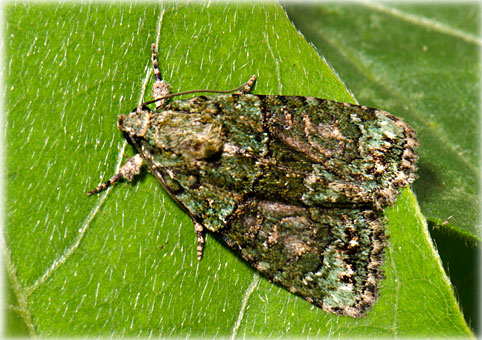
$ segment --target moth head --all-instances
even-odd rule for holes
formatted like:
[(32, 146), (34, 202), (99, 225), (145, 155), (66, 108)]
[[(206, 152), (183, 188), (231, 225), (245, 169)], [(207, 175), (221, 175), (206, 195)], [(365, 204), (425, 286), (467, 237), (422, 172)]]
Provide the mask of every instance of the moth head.
[(222, 151), (225, 139), (223, 128), (221, 123), (212, 116), (207, 113), (193, 113), (182, 111), (161, 110), (152, 112), (148, 108), (135, 110), (128, 115), (118, 115), (118, 126), (120, 130), (132, 137), (141, 138), (147, 141), (149, 145), (167, 153), (181, 156), (185, 159), (195, 161), (208, 159), (217, 155)]
[(131, 136), (143, 137), (146, 133), (149, 126), (149, 121), (152, 114), (149, 108), (144, 106), (145, 107), (138, 107), (126, 116), (127, 115), (119, 115), (117, 123), (118, 127), (122, 132), (126, 133)]

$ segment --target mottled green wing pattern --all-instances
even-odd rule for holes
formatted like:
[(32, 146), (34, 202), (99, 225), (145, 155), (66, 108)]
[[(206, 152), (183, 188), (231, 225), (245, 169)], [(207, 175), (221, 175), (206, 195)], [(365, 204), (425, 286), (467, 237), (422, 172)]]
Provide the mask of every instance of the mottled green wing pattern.
[(252, 265), (271, 280), (280, 283), (293, 293), (301, 296), (310, 302), (327, 311), (359, 318), (373, 305), (378, 293), (378, 282), (382, 278), (381, 269), (386, 238), (380, 214), (371, 210), (308, 208), (271, 201), (259, 201), (255, 199), (247, 199), (232, 216), (226, 228), (221, 231), (224, 241)]
[(414, 130), (397, 118), (386, 112), (361, 106), (308, 97), (272, 96), (248, 96), (232, 99), (235, 103), (224, 107), (223, 120), (235, 120), (240, 100), (261, 111), (263, 130), (268, 136), (267, 152), (258, 161), (262, 168), (262, 174), (256, 178), (249, 197), (240, 203), (224, 229), (220, 231), (225, 241), (253, 266), (272, 280), (281, 284), (310, 302), (327, 311), (359, 318), (372, 306), (378, 295), (378, 283), (382, 277), (383, 251), (386, 245), (385, 227), (381, 209), (395, 202), (399, 187), (405, 186), (415, 178), (416, 148), (418, 144)]
[(152, 112), (146, 109), (133, 111), (128, 117), (121, 117), (121, 126), (151, 169), (170, 193), (191, 214), (198, 236), (198, 257), (203, 243), (201, 232), (204, 228), (219, 234), (230, 247), (266, 276), (326, 311), (357, 317), (363, 316), (376, 300), (386, 239), (382, 208), (395, 202), (399, 188), (413, 181), (417, 156), (414, 150), (418, 144), (414, 131), (399, 119), (386, 112), (365, 107), (309, 97), (233, 94), (229, 95), (205, 96), (175, 101)]
[(305, 159), (303, 172), (306, 176), (298, 194), (305, 205), (347, 204), (362, 203), (371, 205), (378, 209), (394, 203), (398, 194), (398, 188), (405, 186), (414, 180), (418, 155), (414, 151), (418, 144), (415, 131), (401, 120), (386, 112), (362, 106), (309, 97), (277, 96), (259, 96), (263, 104), (265, 122), (270, 138), (269, 150), (276, 163), (295, 170), (301, 166), (298, 160), (289, 161), (293, 154), (302, 155)]

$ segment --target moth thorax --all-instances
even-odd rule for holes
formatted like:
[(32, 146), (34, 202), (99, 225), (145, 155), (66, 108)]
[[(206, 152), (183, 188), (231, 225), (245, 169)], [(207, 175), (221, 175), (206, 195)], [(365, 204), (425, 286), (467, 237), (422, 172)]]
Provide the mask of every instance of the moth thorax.
[(157, 147), (169, 150), (177, 154), (182, 154), (187, 160), (201, 160), (213, 157), (222, 151), (225, 139), (223, 131), (222, 124), (210, 115), (199, 113), (173, 112), (168, 115), (164, 115), (153, 127), (157, 131), (153, 134)]

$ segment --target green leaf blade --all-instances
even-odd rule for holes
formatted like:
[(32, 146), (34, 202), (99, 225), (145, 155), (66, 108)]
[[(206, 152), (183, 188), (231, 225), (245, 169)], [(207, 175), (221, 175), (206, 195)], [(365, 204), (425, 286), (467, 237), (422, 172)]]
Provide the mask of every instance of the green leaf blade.
[[(53, 336), (210, 336), (368, 336), (372, 335), (395, 336), (429, 334), (435, 317), (438, 326), (434, 334), (470, 336), (424, 228), (424, 224), (410, 193), (405, 191), (388, 217), (390, 240), (380, 298), (366, 318), (357, 320), (328, 314), (263, 278), (212, 235), (208, 233), (203, 261), (196, 261), (196, 241), (190, 218), (170, 198), (153, 176), (145, 174), (132, 183), (120, 182), (110, 190), (89, 198), (84, 193), (113, 174), (121, 161), (125, 142), (115, 126), (117, 114), (130, 112), (142, 99), (149, 99), (149, 85), (144, 82), (150, 63), (150, 43), (159, 39), (159, 61), (163, 77), (172, 84), (172, 92), (197, 88), (228, 89), (240, 85), (253, 74), (259, 75), (253, 93), (309, 95), (350, 102), (349, 93), (337, 77), (291, 25), (279, 5), (172, 5), (161, 7), (150, 5), (57, 5), (17, 4), (7, 8), (8, 61), (12, 65), (6, 79), (7, 89), (14, 88), (7, 96), (7, 214), (6, 243), (10, 252), (7, 260), (16, 269), (8, 271), (9, 280), (19, 283), (20, 291), (10, 300), (13, 307), (19, 307), (18, 296), (25, 295), (28, 304), (20, 307), (31, 314), (30, 335)], [(442, 306), (424, 301), (425, 294), (445, 302)], [(70, 36), (55, 28), (64, 25), (74, 27)], [(16, 76), (35, 73), (39, 75), (32, 80)], [(428, 276), (434, 285), (423, 285)], [(420, 330), (409, 326), (417, 320)], [(391, 315), (395, 302), (398, 315)], [(28, 55), (33, 43), (35, 54)], [(126, 155), (134, 151), (127, 146)]]

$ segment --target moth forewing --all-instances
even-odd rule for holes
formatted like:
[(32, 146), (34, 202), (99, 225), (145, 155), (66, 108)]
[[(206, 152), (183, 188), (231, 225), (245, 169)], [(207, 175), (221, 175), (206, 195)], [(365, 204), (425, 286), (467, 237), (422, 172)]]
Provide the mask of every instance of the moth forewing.
[(173, 198), (187, 210), (192, 218), (198, 241), (197, 254), (200, 260), (204, 241), (203, 233), (206, 228), (220, 237), (225, 243), (270, 280), (280, 283), (290, 291), (328, 312), (361, 318), (373, 305), (377, 298), (387, 240), (383, 208), (394, 204), (400, 188), (415, 180), (418, 141), (414, 130), (404, 122), (387, 112), (362, 106), (311, 97), (248, 94), (256, 77), (236, 89), (237, 93), (202, 96), (165, 103), (169, 95), (168, 83), (161, 80), (155, 50), (153, 45), (153, 64), (156, 81), (153, 87), (153, 100), (143, 104), (157, 103), (153, 111), (142, 105), (127, 115), (119, 115), (118, 124), (138, 153), (127, 161), (118, 174), (88, 193), (98, 192), (121, 178), (129, 180), (139, 172), (143, 161)]

